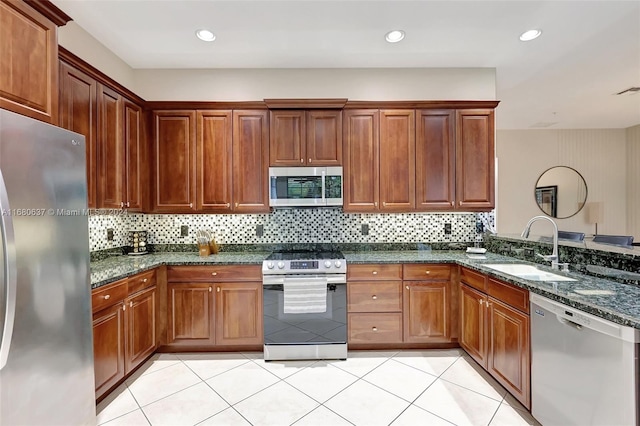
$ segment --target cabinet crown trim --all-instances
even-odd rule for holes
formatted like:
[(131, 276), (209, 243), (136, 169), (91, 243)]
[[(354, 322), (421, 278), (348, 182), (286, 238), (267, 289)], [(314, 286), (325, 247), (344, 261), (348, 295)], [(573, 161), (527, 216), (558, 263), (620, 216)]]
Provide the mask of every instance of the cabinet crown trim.
[(48, 0), (24, 0), (27, 5), (28, 5), (47, 18), (52, 21), (55, 25), (60, 26), (64, 26), (68, 22), (73, 20), (73, 19)]
[(264, 99), (264, 102), (269, 109), (343, 109), (349, 99), (345, 98), (328, 98), (326, 99)]

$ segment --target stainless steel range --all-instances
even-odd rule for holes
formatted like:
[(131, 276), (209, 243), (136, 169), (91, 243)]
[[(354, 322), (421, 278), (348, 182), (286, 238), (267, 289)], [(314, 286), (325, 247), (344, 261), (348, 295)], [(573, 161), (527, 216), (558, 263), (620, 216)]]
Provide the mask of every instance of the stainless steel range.
[(325, 252), (299, 251), (273, 253), (263, 263), (264, 319), (264, 359), (268, 361), (275, 360), (320, 359), (346, 359), (347, 355), (346, 271), (347, 265), (341, 252)]

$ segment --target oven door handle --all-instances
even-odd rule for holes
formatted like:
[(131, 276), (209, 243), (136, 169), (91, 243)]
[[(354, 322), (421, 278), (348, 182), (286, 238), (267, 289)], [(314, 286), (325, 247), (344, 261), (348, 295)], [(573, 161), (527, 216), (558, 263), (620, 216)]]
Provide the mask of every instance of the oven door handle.
[(346, 276), (343, 274), (329, 274), (327, 275), (275, 275), (263, 276), (263, 285), (283, 285), (285, 281), (300, 282), (314, 282), (323, 281), (329, 284), (346, 284)]

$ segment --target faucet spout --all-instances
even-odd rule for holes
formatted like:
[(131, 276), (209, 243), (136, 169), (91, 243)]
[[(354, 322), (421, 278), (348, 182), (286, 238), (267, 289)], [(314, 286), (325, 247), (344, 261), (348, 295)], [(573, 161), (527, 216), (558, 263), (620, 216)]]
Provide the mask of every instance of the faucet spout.
[(529, 220), (520, 237), (528, 238), (530, 233), (530, 229), (533, 223), (540, 220), (545, 220), (551, 223), (553, 227), (553, 251), (551, 255), (547, 256), (543, 256), (546, 260), (551, 261), (552, 268), (557, 269), (559, 268), (558, 240), (558, 231), (557, 224), (550, 218), (546, 216), (536, 216)]

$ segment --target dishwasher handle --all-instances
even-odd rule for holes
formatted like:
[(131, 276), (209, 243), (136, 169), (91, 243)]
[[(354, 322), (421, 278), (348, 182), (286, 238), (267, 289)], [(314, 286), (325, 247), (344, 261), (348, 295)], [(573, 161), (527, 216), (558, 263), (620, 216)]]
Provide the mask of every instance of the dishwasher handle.
[(559, 316), (557, 316), (559, 322), (563, 324), (571, 327), (579, 331), (583, 329), (582, 325), (576, 323), (572, 321), (566, 319)]

